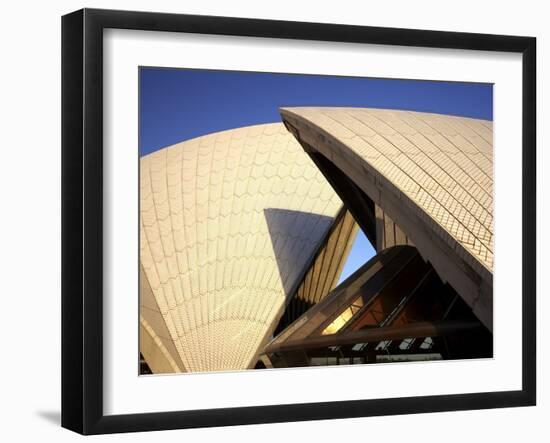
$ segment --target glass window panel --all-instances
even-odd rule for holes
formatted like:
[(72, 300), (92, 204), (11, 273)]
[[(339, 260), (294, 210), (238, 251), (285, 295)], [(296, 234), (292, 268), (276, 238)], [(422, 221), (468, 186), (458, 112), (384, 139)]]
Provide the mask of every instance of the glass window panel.
[(363, 301), (361, 297), (359, 297), (353, 301), (351, 305), (347, 308), (322, 331), (322, 335), (328, 335), (333, 334), (337, 332), (359, 311), (363, 305)]
[(375, 349), (376, 350), (384, 350), (391, 344), (391, 340), (384, 340), (380, 342), (379, 342)]
[(432, 338), (430, 337), (426, 337), (420, 346), (421, 349), (430, 349), (433, 347), (434, 343)]
[(402, 350), (406, 350), (410, 348), (413, 343), (415, 339), (413, 338), (409, 338), (405, 339), (400, 343), (399, 348)]

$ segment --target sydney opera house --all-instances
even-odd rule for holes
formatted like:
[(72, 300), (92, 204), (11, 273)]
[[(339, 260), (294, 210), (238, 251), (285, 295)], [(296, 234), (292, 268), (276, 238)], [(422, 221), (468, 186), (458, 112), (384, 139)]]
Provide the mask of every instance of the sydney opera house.
[[(492, 319), (493, 237), (493, 158), (491, 121), (428, 113), (364, 108), (281, 108), (281, 122), (244, 127), (200, 136), (141, 157), (140, 188), (140, 373), (196, 372), (492, 357), (493, 351)], [(374, 246), (376, 254), (340, 283), (342, 270), (359, 229)]]

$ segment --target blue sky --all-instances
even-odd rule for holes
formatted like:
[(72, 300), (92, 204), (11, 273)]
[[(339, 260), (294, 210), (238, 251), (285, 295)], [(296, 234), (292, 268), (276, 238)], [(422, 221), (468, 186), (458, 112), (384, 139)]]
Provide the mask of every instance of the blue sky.
[[(139, 155), (145, 155), (172, 144), (210, 133), (243, 126), (281, 121), (278, 109), (284, 106), (342, 106), (387, 108), (440, 113), (493, 120), (493, 89), (491, 84), (384, 79), (227, 71), (196, 70), (141, 67), (139, 73)], [(364, 235), (359, 232), (343, 272), (341, 280), (350, 275), (374, 254), (374, 250)]]

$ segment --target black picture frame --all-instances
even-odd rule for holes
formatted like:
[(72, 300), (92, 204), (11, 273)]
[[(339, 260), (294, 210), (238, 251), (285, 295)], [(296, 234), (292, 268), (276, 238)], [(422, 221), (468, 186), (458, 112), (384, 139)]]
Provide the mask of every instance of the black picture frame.
[[(83, 434), (93, 434), (296, 421), (524, 406), (535, 405), (536, 401), (536, 59), (536, 38), (524, 37), (416, 30), (220, 17), (83, 9), (64, 16), (62, 20), (62, 426)], [(102, 297), (103, 271), (103, 146), (103, 30), (109, 28), (308, 40), (506, 52), (522, 54), (523, 77), (522, 120), (522, 196), (522, 390), (511, 391), (297, 404), (105, 416), (103, 412), (103, 301)]]

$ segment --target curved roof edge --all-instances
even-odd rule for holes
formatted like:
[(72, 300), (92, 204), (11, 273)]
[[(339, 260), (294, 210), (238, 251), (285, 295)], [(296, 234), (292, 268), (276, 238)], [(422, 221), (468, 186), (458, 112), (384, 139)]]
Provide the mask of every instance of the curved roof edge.
[[(452, 285), (481, 321), (492, 331), (492, 252), (490, 261), (484, 261), (472, 253), (472, 248), (460, 241), (443, 225), (394, 181), (395, 175), (391, 177), (371, 162), (368, 155), (363, 155), (366, 151), (351, 145), (355, 142), (363, 142), (359, 131), (369, 131), (369, 135), (381, 138), (385, 136), (378, 128), (365, 126), (352, 128), (340, 123), (338, 119), (352, 117), (341, 114), (360, 112), (376, 113), (381, 125), (389, 124), (384, 119), (384, 113), (393, 115), (421, 114), (407, 111), (377, 110), (362, 108), (281, 108), (280, 113), (287, 128), (296, 138), (311, 157), (322, 156), (346, 176), (393, 219), (413, 241), (424, 259), (430, 261), (442, 279)], [(422, 114), (423, 118), (431, 115), (439, 119), (451, 120), (457, 117), (429, 114)], [(492, 194), (490, 204), (490, 239), (492, 248)], [(389, 163), (387, 171), (394, 166), (386, 157), (385, 162)], [(451, 214), (460, 220), (459, 215)], [(390, 125), (391, 129), (402, 135)], [(492, 151), (490, 161), (492, 168)], [(325, 175), (331, 172), (323, 171)], [(492, 190), (492, 175), (490, 184)], [(354, 120), (354, 124), (361, 125)]]

